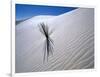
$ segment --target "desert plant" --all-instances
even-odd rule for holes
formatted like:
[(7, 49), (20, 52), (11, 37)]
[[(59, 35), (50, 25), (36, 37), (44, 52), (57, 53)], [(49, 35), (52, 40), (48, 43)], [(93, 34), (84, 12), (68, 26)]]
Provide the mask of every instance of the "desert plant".
[(44, 35), (46, 39), (45, 42), (45, 48), (44, 52), (45, 50), (44, 55), (44, 59), (43, 59), (45, 62), (46, 58), (48, 62), (48, 58), (51, 53), (53, 56), (54, 43), (55, 42), (51, 39), (50, 34), (51, 36), (52, 32), (53, 31), (49, 32), (49, 28), (48, 25), (43, 22), (39, 24), (39, 28), (40, 32)]

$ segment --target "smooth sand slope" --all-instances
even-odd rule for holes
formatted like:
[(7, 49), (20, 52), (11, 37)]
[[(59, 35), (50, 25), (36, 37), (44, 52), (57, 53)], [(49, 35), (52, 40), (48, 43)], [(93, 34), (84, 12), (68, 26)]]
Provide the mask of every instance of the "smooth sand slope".
[[(76, 9), (67, 13), (57, 16), (39, 16), (31, 18), (17, 25), (16, 26), (16, 45), (15, 64), (16, 73), (28, 72), (47, 71), (61, 70), (78, 69), (82, 69), (93, 68), (94, 66), (94, 9), (90, 8), (80, 8)], [(49, 32), (53, 32), (52, 33), (50, 36), (54, 42), (54, 48), (53, 55), (51, 55), (48, 57), (48, 61), (43, 61), (44, 54), (45, 50), (44, 50), (46, 38), (45, 37), (40, 31), (39, 28), (39, 23), (42, 22), (43, 22), (47, 24), (49, 29)]]

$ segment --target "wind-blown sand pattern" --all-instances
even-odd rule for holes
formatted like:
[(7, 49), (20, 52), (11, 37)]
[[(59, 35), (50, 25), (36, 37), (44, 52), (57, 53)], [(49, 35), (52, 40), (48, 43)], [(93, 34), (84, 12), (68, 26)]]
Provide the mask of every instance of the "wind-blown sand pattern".
[[(80, 8), (76, 9), (67, 13), (57, 16), (37, 16), (24, 21), (17, 25), (16, 26), (16, 41), (15, 62), (15, 71), (16, 73), (29, 72), (47, 71), (64, 70), (79, 69), (83, 69), (94, 68), (94, 9), (90, 8)], [(44, 55), (44, 51), (46, 39), (44, 35), (40, 32), (38, 24), (42, 22), (44, 22), (48, 24), (49, 31), (52, 31), (52, 33), (50, 36), (50, 37), (54, 42), (54, 48), (53, 55), (49, 55), (48, 60), (47, 62), (43, 62)]]

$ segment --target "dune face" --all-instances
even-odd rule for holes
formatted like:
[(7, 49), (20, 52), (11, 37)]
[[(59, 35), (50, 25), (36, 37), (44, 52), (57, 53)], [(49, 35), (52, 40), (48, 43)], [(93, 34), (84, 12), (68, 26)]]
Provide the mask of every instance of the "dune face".
[[(79, 8), (70, 12), (57, 16), (42, 16), (34, 17), (24, 21), (17, 25), (16, 26), (16, 43), (15, 59), (15, 71), (16, 73), (29, 72), (48, 71), (62, 70), (81, 69), (85, 69), (94, 68), (94, 9), (90, 8)], [(44, 53), (46, 57), (48, 52), (49, 48), (46, 53), (45, 50), (47, 48), (46, 43), (47, 45), (47, 38), (52, 39), (53, 41), (53, 49), (52, 54), (49, 54), (49, 56), (45, 58), (49, 60), (44, 62)], [(46, 23), (48, 27), (48, 33), (52, 33), (48, 36), (47, 36), (41, 33), (39, 25), (41, 22)], [(50, 44), (49, 45), (50, 47)]]

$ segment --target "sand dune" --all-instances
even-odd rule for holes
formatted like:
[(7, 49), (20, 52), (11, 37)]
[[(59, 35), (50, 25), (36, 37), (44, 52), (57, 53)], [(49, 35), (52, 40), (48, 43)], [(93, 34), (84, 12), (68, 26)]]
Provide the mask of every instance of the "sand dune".
[[(16, 53), (15, 57), (16, 61), (15, 69), (16, 73), (28, 72), (47, 71), (63, 70), (76, 69), (84, 69), (93, 68), (94, 66), (94, 10), (91, 8), (79, 8), (70, 12), (57, 16), (39, 16), (28, 19), (21, 23), (16, 26)], [(45, 37), (39, 30), (39, 26), (37, 25), (41, 22), (43, 22), (47, 24), (49, 28), (49, 32), (53, 31), (51, 32), (53, 33), (49, 36), (53, 39), (54, 43), (54, 48), (53, 55), (50, 55), (47, 62), (43, 62), (45, 42)]]

